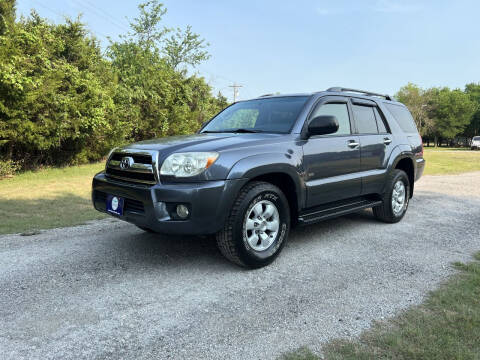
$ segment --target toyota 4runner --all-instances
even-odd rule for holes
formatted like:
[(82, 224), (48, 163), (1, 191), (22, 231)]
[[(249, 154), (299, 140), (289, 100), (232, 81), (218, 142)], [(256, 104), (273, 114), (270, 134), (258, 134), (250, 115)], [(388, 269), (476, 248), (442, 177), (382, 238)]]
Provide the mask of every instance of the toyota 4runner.
[(215, 234), (219, 249), (226, 258), (242, 266), (256, 268), (267, 265), (275, 259), (286, 243), (291, 226), (308, 224), (372, 207), (375, 218), (388, 223), (399, 222), (406, 213), (416, 180), (421, 176), (425, 165), (422, 142), (410, 113), (405, 106), (386, 95), (344, 88), (331, 88), (326, 91), (311, 94), (269, 95), (232, 104), (210, 120), (194, 135), (170, 137), (139, 142), (112, 150), (108, 158), (105, 170), (95, 175), (93, 182), (92, 200), (96, 209), (136, 225), (145, 231), (174, 234)]

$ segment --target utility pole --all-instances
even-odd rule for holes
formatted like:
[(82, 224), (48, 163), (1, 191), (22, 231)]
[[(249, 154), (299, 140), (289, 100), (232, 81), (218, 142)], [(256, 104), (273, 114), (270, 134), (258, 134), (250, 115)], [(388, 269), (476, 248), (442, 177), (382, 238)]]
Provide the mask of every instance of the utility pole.
[(234, 83), (234, 84), (230, 86), (228, 86), (233, 88), (233, 101), (235, 104), (238, 94), (238, 89), (242, 87), (242, 85), (239, 85)]

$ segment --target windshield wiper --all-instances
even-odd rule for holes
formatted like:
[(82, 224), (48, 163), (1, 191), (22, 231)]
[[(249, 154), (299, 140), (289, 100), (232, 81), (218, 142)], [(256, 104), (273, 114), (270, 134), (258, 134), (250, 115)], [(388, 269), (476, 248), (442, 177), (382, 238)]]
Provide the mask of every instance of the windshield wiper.
[(235, 129), (227, 129), (215, 131), (211, 131), (207, 130), (201, 132), (203, 133), (259, 133), (263, 131), (259, 130), (243, 128), (239, 128)]

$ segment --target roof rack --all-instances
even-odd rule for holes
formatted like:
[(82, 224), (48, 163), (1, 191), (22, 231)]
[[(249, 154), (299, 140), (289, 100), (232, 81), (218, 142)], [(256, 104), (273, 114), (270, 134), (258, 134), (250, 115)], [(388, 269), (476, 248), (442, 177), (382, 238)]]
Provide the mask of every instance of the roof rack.
[(387, 100), (392, 100), (391, 96), (390, 95), (375, 93), (367, 91), (348, 88), (338, 87), (332, 87), (328, 89), (325, 91), (334, 92), (351, 92), (363, 94), (369, 96), (376, 96), (385, 98)]

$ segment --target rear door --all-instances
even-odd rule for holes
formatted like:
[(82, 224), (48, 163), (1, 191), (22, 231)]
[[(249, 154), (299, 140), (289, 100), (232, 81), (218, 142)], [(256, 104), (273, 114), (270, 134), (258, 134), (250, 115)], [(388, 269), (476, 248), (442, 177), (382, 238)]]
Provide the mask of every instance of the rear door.
[(392, 138), (384, 117), (377, 105), (374, 101), (357, 98), (352, 98), (352, 110), (355, 121), (356, 131), (359, 137), (360, 145), (361, 166), (362, 176), (362, 194), (379, 193), (383, 191), (388, 160), (392, 149)]
[(359, 196), (361, 189), (359, 136), (353, 135), (353, 128), (351, 122), (351, 113), (348, 97), (330, 96), (320, 99), (309, 116), (307, 122), (319, 115), (335, 115), (339, 123), (339, 129), (336, 134), (311, 136), (303, 146), (305, 175), (307, 191), (307, 207), (312, 207), (334, 201)]

